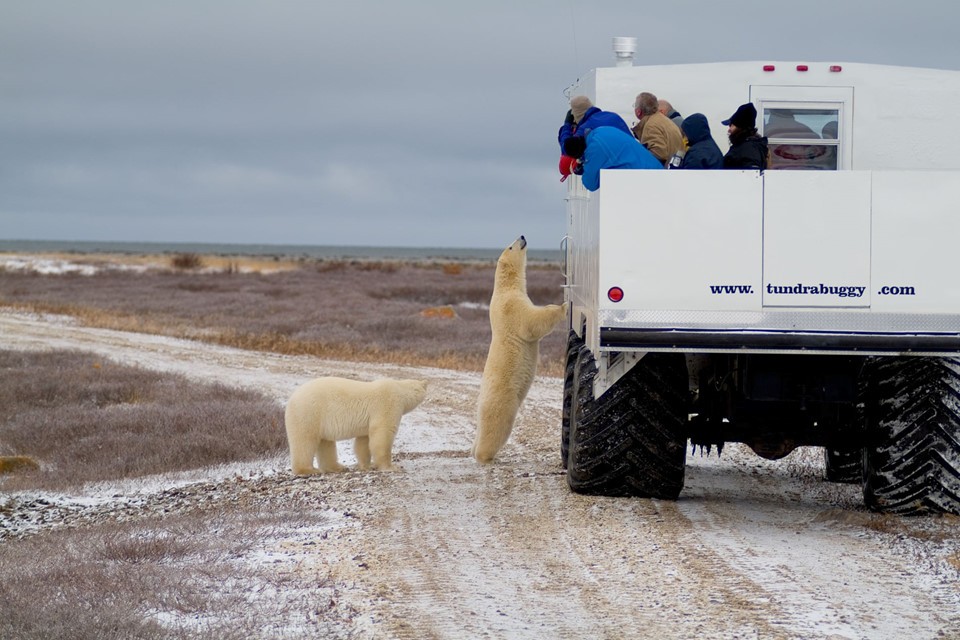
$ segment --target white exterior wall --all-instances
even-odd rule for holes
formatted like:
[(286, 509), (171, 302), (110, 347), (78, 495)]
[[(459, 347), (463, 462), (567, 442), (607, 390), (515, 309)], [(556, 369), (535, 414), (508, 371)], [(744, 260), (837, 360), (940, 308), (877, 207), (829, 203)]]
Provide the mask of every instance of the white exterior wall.
[[(800, 335), (845, 334), (857, 340), (859, 336), (960, 336), (960, 271), (956, 257), (960, 233), (960, 122), (955, 112), (960, 94), (960, 72), (840, 63), (842, 72), (828, 72), (829, 64), (809, 63), (809, 72), (796, 71), (797, 63), (775, 62), (776, 72), (764, 72), (762, 61), (671, 66), (606, 68), (590, 72), (570, 94), (587, 94), (599, 108), (617, 112), (631, 125), (635, 95), (646, 90), (668, 99), (685, 116), (698, 111), (706, 114), (721, 151), (728, 147), (723, 120), (746, 100), (841, 104), (841, 171), (655, 171), (603, 170), (600, 191), (589, 194), (574, 175), (568, 182), (567, 298), (572, 304), (571, 324), (594, 353), (601, 352), (601, 330), (797, 335), (794, 348), (808, 349)], [(607, 291), (615, 285), (625, 292), (621, 302), (609, 301)], [(711, 350), (738, 351), (736, 344)]]
[[(572, 275), (568, 293), (575, 330), (585, 321), (584, 339), (590, 349), (600, 349), (600, 327), (786, 333), (960, 333), (960, 280), (956, 257), (960, 233), (960, 173), (944, 171), (766, 171), (653, 171), (603, 170), (600, 191), (590, 194), (572, 177), (569, 208), (568, 272)], [(606, 296), (612, 286), (623, 290), (623, 299), (615, 303)]]
[[(763, 62), (745, 62), (601, 68), (592, 71), (570, 89), (570, 95), (586, 94), (601, 109), (618, 113), (630, 126), (637, 121), (632, 107), (637, 94), (646, 90), (668, 100), (684, 116), (697, 112), (707, 116), (713, 136), (723, 152), (729, 147), (722, 121), (730, 116), (739, 105), (752, 99), (751, 87), (807, 87), (808, 99), (815, 100), (818, 94), (816, 87), (853, 87), (853, 101), (849, 151), (851, 158), (850, 169), (960, 169), (960, 72), (892, 66), (844, 63)], [(795, 69), (805, 63), (810, 70), (801, 73)], [(763, 72), (764, 65), (774, 65), (775, 72)], [(833, 63), (843, 69), (835, 73), (828, 70)]]

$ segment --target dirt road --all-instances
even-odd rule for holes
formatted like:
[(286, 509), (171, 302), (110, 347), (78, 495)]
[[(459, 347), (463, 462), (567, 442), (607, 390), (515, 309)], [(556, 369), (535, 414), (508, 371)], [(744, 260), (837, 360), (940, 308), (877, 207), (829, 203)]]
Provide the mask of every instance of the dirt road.
[[(776, 463), (767, 463), (741, 447), (729, 446), (720, 458), (688, 455), (686, 486), (679, 502), (584, 497), (569, 493), (559, 460), (561, 380), (541, 378), (535, 382), (512, 437), (496, 464), (483, 468), (468, 457), (479, 374), (337, 362), (250, 352), (154, 336), (84, 328), (56, 319), (0, 313), (0, 346), (27, 349), (73, 348), (91, 351), (118, 361), (259, 390), (282, 402), (304, 379), (324, 375), (423, 377), (431, 382), (426, 402), (404, 418), (395, 448), (399, 471), (391, 473), (348, 473), (300, 480), (290, 477), (286, 459), (265, 460), (252, 481), (263, 491), (294, 491), (315, 494), (323, 536), (294, 530), (273, 540), (267, 554), (279, 572), (309, 580), (329, 577), (336, 589), (324, 615), (337, 625), (337, 636), (367, 638), (785, 638), (960, 638), (960, 518), (898, 519), (863, 512), (858, 488), (822, 482), (818, 452), (803, 449)], [(309, 635), (317, 623), (306, 614), (300, 622), (286, 622), (287, 630)], [(352, 462), (349, 446), (341, 447), (341, 461)]]

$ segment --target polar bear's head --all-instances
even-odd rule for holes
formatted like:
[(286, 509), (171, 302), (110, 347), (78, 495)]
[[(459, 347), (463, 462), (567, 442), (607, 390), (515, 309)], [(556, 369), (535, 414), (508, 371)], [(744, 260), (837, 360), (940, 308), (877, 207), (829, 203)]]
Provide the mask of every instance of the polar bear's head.
[(526, 283), (525, 278), (527, 254), (526, 249), (527, 245), (526, 238), (522, 235), (511, 244), (505, 248), (498, 259), (495, 278), (495, 288), (509, 288), (526, 292)]
[(413, 410), (424, 400), (427, 389), (427, 382), (423, 380), (405, 379), (395, 381), (398, 387), (398, 391), (403, 405), (403, 412), (406, 413)]

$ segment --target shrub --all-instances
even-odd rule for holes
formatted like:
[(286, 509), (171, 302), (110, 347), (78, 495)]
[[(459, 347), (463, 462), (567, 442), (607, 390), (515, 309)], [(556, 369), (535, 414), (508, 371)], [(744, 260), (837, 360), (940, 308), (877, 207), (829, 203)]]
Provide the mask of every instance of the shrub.
[(192, 253), (178, 253), (173, 255), (170, 262), (172, 267), (179, 270), (193, 270), (201, 268), (203, 265), (203, 260), (198, 254)]

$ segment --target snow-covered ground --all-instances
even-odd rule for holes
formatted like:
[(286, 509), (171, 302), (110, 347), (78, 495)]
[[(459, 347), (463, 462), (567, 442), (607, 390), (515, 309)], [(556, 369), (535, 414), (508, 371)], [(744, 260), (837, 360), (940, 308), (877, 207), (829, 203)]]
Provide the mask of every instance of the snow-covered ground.
[(0, 269), (5, 269), (11, 271), (27, 271), (46, 275), (55, 274), (76, 273), (82, 275), (91, 275), (102, 269), (107, 268), (122, 270), (141, 271), (146, 269), (146, 265), (130, 265), (118, 263), (111, 265), (83, 263), (68, 259), (49, 256), (22, 255), (16, 254), (8, 255), (0, 254)]
[[(372, 638), (555, 638), (582, 635), (607, 638), (960, 638), (960, 517), (902, 519), (863, 511), (858, 488), (821, 481), (822, 464), (817, 450), (800, 449), (778, 463), (762, 460), (741, 446), (727, 446), (721, 458), (689, 454), (685, 490), (677, 502), (587, 497), (568, 492), (559, 459), (561, 380), (538, 378), (523, 408), (515, 431), (497, 463), (483, 468), (468, 457), (479, 374), (340, 362), (236, 350), (190, 341), (81, 327), (57, 318), (0, 312), (0, 341), (6, 349), (84, 349), (118, 361), (259, 390), (282, 403), (304, 379), (324, 375), (421, 377), (431, 382), (426, 402), (404, 418), (395, 449), (399, 472), (352, 472), (312, 478), (291, 477), (286, 457), (141, 481), (89, 487), (75, 495), (6, 496), (5, 500), (27, 504), (39, 498), (47, 505), (43, 519), (13, 522), (4, 511), (4, 527), (45, 528), (120, 514), (128, 517), (192, 500), (242, 495), (305, 496), (318, 506), (310, 525), (278, 532), (240, 561), (281, 574), (310, 598), (321, 575), (336, 593), (323, 617), (309, 612), (283, 626), (291, 635), (315, 633), (322, 624), (328, 636)], [(292, 598), (294, 592), (263, 590), (260, 598)], [(350, 443), (342, 443), (340, 459), (351, 463)], [(251, 585), (224, 585), (222, 589), (250, 589)]]

